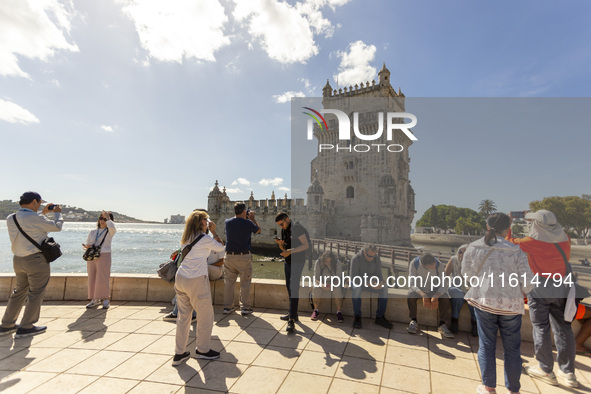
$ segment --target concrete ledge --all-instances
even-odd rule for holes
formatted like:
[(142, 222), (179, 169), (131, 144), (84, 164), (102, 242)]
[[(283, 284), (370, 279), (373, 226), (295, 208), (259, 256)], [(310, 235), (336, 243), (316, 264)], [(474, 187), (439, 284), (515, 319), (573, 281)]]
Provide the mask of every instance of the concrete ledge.
[[(165, 282), (155, 274), (111, 274), (111, 301), (137, 301), (170, 302), (175, 294), (173, 284)], [(45, 300), (59, 301), (66, 300), (87, 300), (87, 274), (53, 274), (46, 290)], [(284, 280), (262, 279), (252, 279), (251, 296), (253, 307), (280, 309), (287, 310), (289, 305), (287, 292)], [(409, 323), (406, 290), (398, 289), (390, 289), (386, 313), (386, 317), (393, 322)], [(377, 307), (377, 295), (365, 291), (362, 296), (362, 317), (375, 318)], [(419, 302), (418, 311), (418, 320), (420, 325), (427, 326), (437, 326), (439, 321), (436, 311), (424, 309)], [(13, 274), (0, 274), (0, 301), (6, 301), (15, 285)], [(223, 305), (224, 290), (224, 280), (210, 281), (213, 303), (217, 305)], [(312, 312), (309, 302), (310, 288), (300, 288), (299, 314), (303, 317)], [(532, 326), (526, 305), (526, 313), (523, 318), (521, 332), (523, 341), (532, 342)], [(460, 330), (469, 331), (471, 327), (468, 307), (465, 303), (460, 314)], [(348, 316), (353, 316), (351, 296), (351, 290), (346, 290), (344, 294), (342, 313)], [(336, 314), (336, 305), (334, 300), (323, 299), (321, 313)], [(240, 284), (238, 279), (235, 289), (235, 305), (238, 306), (238, 301)]]

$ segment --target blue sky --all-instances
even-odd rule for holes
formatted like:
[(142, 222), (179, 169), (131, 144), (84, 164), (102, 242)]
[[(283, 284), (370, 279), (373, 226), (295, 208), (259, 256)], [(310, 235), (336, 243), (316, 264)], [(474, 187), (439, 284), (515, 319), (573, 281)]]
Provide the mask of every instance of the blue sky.
[[(588, 97), (591, 80), (591, 3), (584, 1), (525, 1), (521, 2), (316, 0), (282, 2), (273, 0), (113, 1), (4, 0), (0, 4), (0, 133), (2, 141), (0, 199), (17, 199), (24, 190), (37, 190), (50, 201), (94, 209), (109, 209), (147, 220), (157, 220), (207, 205), (207, 194), (217, 178), (233, 199), (248, 198), (252, 190), (256, 199), (290, 192), (290, 95), (316, 97), (327, 80), (347, 85), (376, 78), (384, 61), (391, 72), (392, 84), (410, 97)], [(411, 148), (411, 181), (417, 195), (417, 218), (432, 204), (447, 203), (476, 209), (481, 199), (492, 198), (501, 210), (526, 208), (528, 202), (550, 195), (578, 195), (589, 192), (589, 126), (521, 133), (527, 124), (512, 133), (493, 134), (490, 130), (474, 130), (472, 139), (452, 129), (442, 138), (425, 132)], [(498, 146), (510, 145), (516, 135), (523, 148), (509, 151), (503, 161), (516, 160), (516, 166), (496, 166), (512, 180), (505, 189), (495, 177), (490, 187), (454, 187), (461, 181), (481, 178), (484, 167), (496, 164), (488, 145), (492, 138)], [(514, 181), (523, 169), (544, 188)], [(556, 165), (540, 165), (535, 161), (550, 156)]]

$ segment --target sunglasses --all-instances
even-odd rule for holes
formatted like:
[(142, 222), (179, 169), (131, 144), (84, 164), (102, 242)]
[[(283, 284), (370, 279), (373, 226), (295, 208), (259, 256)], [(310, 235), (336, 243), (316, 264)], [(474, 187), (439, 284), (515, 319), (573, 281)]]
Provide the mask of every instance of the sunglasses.
[(99, 218), (100, 221), (107, 221), (107, 219), (103, 217)]

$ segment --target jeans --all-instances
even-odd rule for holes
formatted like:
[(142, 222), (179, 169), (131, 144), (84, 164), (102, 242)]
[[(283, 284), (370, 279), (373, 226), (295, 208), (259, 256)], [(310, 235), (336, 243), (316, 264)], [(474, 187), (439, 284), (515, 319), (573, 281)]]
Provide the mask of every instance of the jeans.
[[(448, 292), (451, 303), (451, 317), (455, 319), (459, 319), (459, 315), (464, 302), (464, 293), (460, 289), (453, 287), (449, 287)], [(472, 321), (476, 321), (475, 313), (474, 311), (474, 307), (470, 305), (468, 306)]]
[(557, 352), (557, 362), (561, 371), (565, 373), (574, 373), (575, 365), (574, 366), (576, 352), (575, 345), (575, 338), (572, 330), (571, 323), (564, 320), (564, 311), (566, 302), (566, 298), (536, 298), (528, 297), (529, 312), (533, 327), (533, 335), (535, 354), (536, 359), (544, 372), (549, 373), (553, 371), (554, 358), (552, 352), (551, 331), (553, 331)]
[(476, 308), (475, 313), (477, 318), (479, 339), (478, 359), (482, 377), (482, 383), (489, 387), (496, 387), (496, 360), (495, 356), (497, 337), (497, 333), (500, 329), (501, 338), (504, 350), (504, 365), (505, 385), (508, 390), (515, 392), (519, 392), (520, 388), (520, 377), (522, 369), (522, 364), (520, 351), (521, 341), (520, 331), (522, 319), (522, 315), (500, 315), (492, 314)]
[(388, 288), (385, 286), (380, 289), (367, 288), (362, 286), (363, 287), (352, 287), (352, 301), (354, 313), (355, 316), (361, 316), (361, 295), (364, 290), (366, 290), (374, 293), (378, 293), (378, 303), (376, 315), (376, 318), (383, 317), (385, 314), (387, 305), (388, 297)]
[(289, 309), (290, 319), (297, 319), (298, 317), (299, 293), (301, 276), (305, 263), (304, 259), (296, 258), (284, 263), (284, 270), (286, 285), (289, 297)]

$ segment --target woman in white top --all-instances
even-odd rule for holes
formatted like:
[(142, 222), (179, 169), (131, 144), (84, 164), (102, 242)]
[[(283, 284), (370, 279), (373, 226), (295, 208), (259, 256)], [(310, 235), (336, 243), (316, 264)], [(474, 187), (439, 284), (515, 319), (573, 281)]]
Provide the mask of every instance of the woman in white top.
[(515, 245), (505, 240), (511, 226), (511, 219), (505, 213), (495, 213), (487, 218), (487, 231), (485, 237), (470, 244), (465, 252), (462, 264), (462, 273), (468, 277), (468, 283), (471, 287), (465, 295), (467, 302), (474, 307), (478, 325), (479, 343), (478, 358), (483, 384), (477, 387), (477, 394), (496, 393), (496, 355), (497, 334), (500, 330), (504, 359), (505, 383), (508, 393), (518, 393), (520, 389), (520, 379), (522, 364), (520, 351), (521, 341), (520, 329), (524, 310), (524, 295), (533, 289), (532, 279), (533, 275), (530, 269), (526, 255)]
[(94, 245), (101, 245), (100, 258), (91, 261), (87, 261), (88, 283), (88, 297), (92, 301), (85, 307), (90, 309), (100, 305), (102, 300), (103, 309), (109, 309), (111, 257), (111, 249), (112, 239), (116, 232), (116, 229), (113, 220), (113, 214), (104, 210), (97, 221), (97, 228), (89, 232), (86, 243), (82, 245), (85, 250)]
[[(196, 353), (196, 358), (207, 359), (219, 359), (219, 352), (212, 350), (210, 346), (214, 318), (208, 274), (207, 258), (212, 250), (222, 252), (225, 248), (215, 230), (216, 226), (214, 222), (209, 221), (207, 213), (200, 211), (193, 211), (189, 216), (186, 223), (181, 243), (185, 255), (175, 277), (175, 290), (177, 297), (178, 312), (176, 334), (175, 354), (172, 365), (176, 366), (190, 357), (190, 352), (186, 351), (193, 309), (197, 312)], [(192, 247), (189, 252), (185, 252), (185, 248), (198, 238), (198, 240)], [(205, 233), (208, 227), (213, 237)]]

